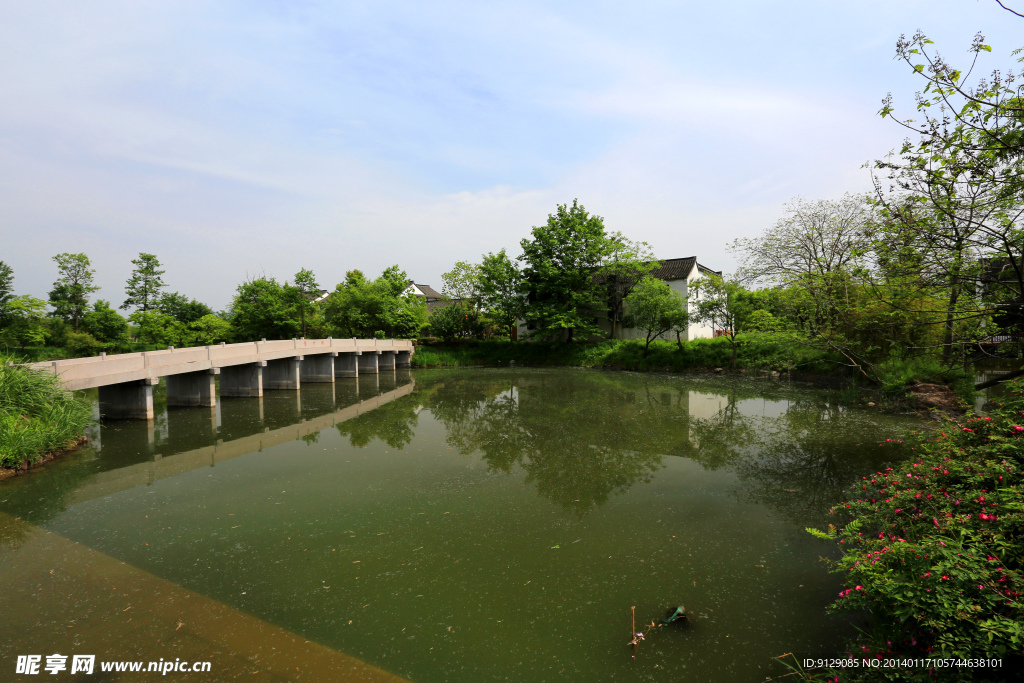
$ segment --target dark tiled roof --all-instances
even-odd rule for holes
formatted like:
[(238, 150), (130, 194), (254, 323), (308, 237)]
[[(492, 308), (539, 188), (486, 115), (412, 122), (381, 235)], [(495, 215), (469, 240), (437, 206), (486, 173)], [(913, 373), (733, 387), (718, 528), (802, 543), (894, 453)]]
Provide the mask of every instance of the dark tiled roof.
[(440, 292), (438, 292), (428, 285), (416, 284), (416, 287), (420, 289), (424, 293), (428, 300), (439, 299), (444, 297)]
[(661, 260), (661, 266), (653, 271), (652, 275), (657, 278), (663, 280), (675, 280), (686, 279), (696, 264), (696, 256), (683, 258)]

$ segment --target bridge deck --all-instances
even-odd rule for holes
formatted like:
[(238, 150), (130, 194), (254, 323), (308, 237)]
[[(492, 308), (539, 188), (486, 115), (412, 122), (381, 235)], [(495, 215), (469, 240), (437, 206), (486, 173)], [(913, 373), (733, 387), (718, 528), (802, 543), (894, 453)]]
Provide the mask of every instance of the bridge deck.
[(334, 339), (328, 338), (267, 341), (241, 343), (100, 356), (35, 363), (29, 367), (54, 373), (60, 377), (67, 389), (78, 390), (157, 378), (171, 375), (203, 371), (219, 368), (310, 355), (329, 353), (349, 354), (414, 352), (412, 340)]

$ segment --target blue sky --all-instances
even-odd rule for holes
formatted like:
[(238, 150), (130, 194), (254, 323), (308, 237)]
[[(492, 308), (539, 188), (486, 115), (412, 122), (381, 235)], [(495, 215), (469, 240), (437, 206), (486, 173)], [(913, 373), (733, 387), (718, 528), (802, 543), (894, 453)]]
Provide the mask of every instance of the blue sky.
[(263, 272), (284, 280), (305, 266), (329, 289), (354, 267), (374, 276), (391, 263), (399, 263), (415, 281), (435, 285), (452, 264), (504, 248), (517, 255), (519, 242), (559, 204), (578, 199), (610, 228), (651, 244), (662, 259), (695, 255), (708, 266), (730, 270), (735, 262), (725, 248), (735, 238), (757, 234), (780, 218), (783, 203), (797, 195), (813, 199), (870, 189), (865, 162), (881, 157), (905, 137), (900, 127), (877, 116), (881, 98), (891, 91), (900, 110), (910, 112), (919, 82), (893, 57), (896, 38), (922, 28), (949, 61), (963, 63), (973, 34), (981, 30), (993, 48), (982, 69), (1017, 67), (1009, 52), (1024, 45), (1024, 24), (989, 0), (814, 2), (385, 2), (34, 2), (0, 4), (0, 258), (14, 267), (16, 290), (45, 298), (57, 273), (50, 257), (61, 251), (88, 253), (97, 268), (98, 296), (120, 302), (133, 257), (144, 250), (163, 260), (168, 286), (222, 309), (241, 280)]

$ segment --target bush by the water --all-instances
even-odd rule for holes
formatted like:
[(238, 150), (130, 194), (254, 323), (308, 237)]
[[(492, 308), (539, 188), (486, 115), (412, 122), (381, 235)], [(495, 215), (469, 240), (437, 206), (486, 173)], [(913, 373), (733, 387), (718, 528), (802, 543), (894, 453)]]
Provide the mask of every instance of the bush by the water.
[(25, 462), (33, 463), (48, 453), (66, 448), (80, 441), (86, 427), (92, 419), (91, 409), (86, 401), (75, 398), (63, 389), (57, 377), (9, 363), (10, 359), (0, 356), (0, 468), (18, 468)]
[[(837, 520), (826, 532), (809, 530), (817, 536), (837, 540), (844, 554), (833, 568), (845, 575), (846, 585), (831, 610), (868, 610), (874, 623), (851, 648), (850, 655), (858, 658), (947, 658), (984, 659), (1019, 655), (1024, 649), (1024, 543), (1024, 502), (1021, 473), (1024, 468), (1024, 383), (1018, 381), (1009, 387), (1008, 397), (986, 416), (973, 416), (946, 423), (937, 434), (920, 435), (908, 462), (865, 477), (853, 487), (853, 498), (831, 510)], [(842, 679), (936, 680), (934, 668), (921, 667), (906, 669), (844, 670)], [(942, 680), (1005, 680), (1010, 671), (963, 667), (938, 672)]]
[[(685, 340), (681, 344), (659, 340), (651, 342), (647, 358), (643, 355), (644, 343), (642, 339), (571, 343), (474, 341), (429, 344), (417, 347), (412, 359), (413, 367), (455, 367), (475, 365), (506, 365), (513, 360), (518, 364), (614, 368), (641, 371), (685, 371), (697, 368), (729, 367), (732, 353), (730, 342), (727, 338)], [(737, 364), (740, 368), (783, 371), (790, 370), (814, 373), (829, 374), (842, 367), (837, 361), (809, 347), (794, 343), (786, 335), (747, 333), (740, 336)]]

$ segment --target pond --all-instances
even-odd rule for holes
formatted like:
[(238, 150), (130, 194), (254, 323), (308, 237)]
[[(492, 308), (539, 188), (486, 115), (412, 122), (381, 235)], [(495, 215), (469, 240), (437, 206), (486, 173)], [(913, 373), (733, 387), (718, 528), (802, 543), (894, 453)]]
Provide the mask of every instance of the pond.
[[(771, 658), (790, 651), (802, 656), (837, 654), (853, 623), (824, 613), (840, 586), (819, 559), (836, 549), (806, 533), (804, 527), (827, 524), (827, 512), (851, 482), (905, 456), (896, 440), (922, 424), (919, 420), (842, 406), (825, 391), (764, 381), (559, 369), (408, 370), (269, 393), (262, 399), (222, 399), (216, 408), (167, 409), (158, 402), (155, 422), (111, 422), (95, 428), (90, 446), (33, 473), (0, 483), (0, 637), (0, 659), (6, 668), (22, 654), (95, 654), (98, 660), (211, 660), (206, 680), (246, 680), (579, 681), (755, 681), (784, 672)], [(655, 630), (631, 657), (631, 610), (635, 607), (637, 631), (679, 605), (686, 606), (690, 621)]]

